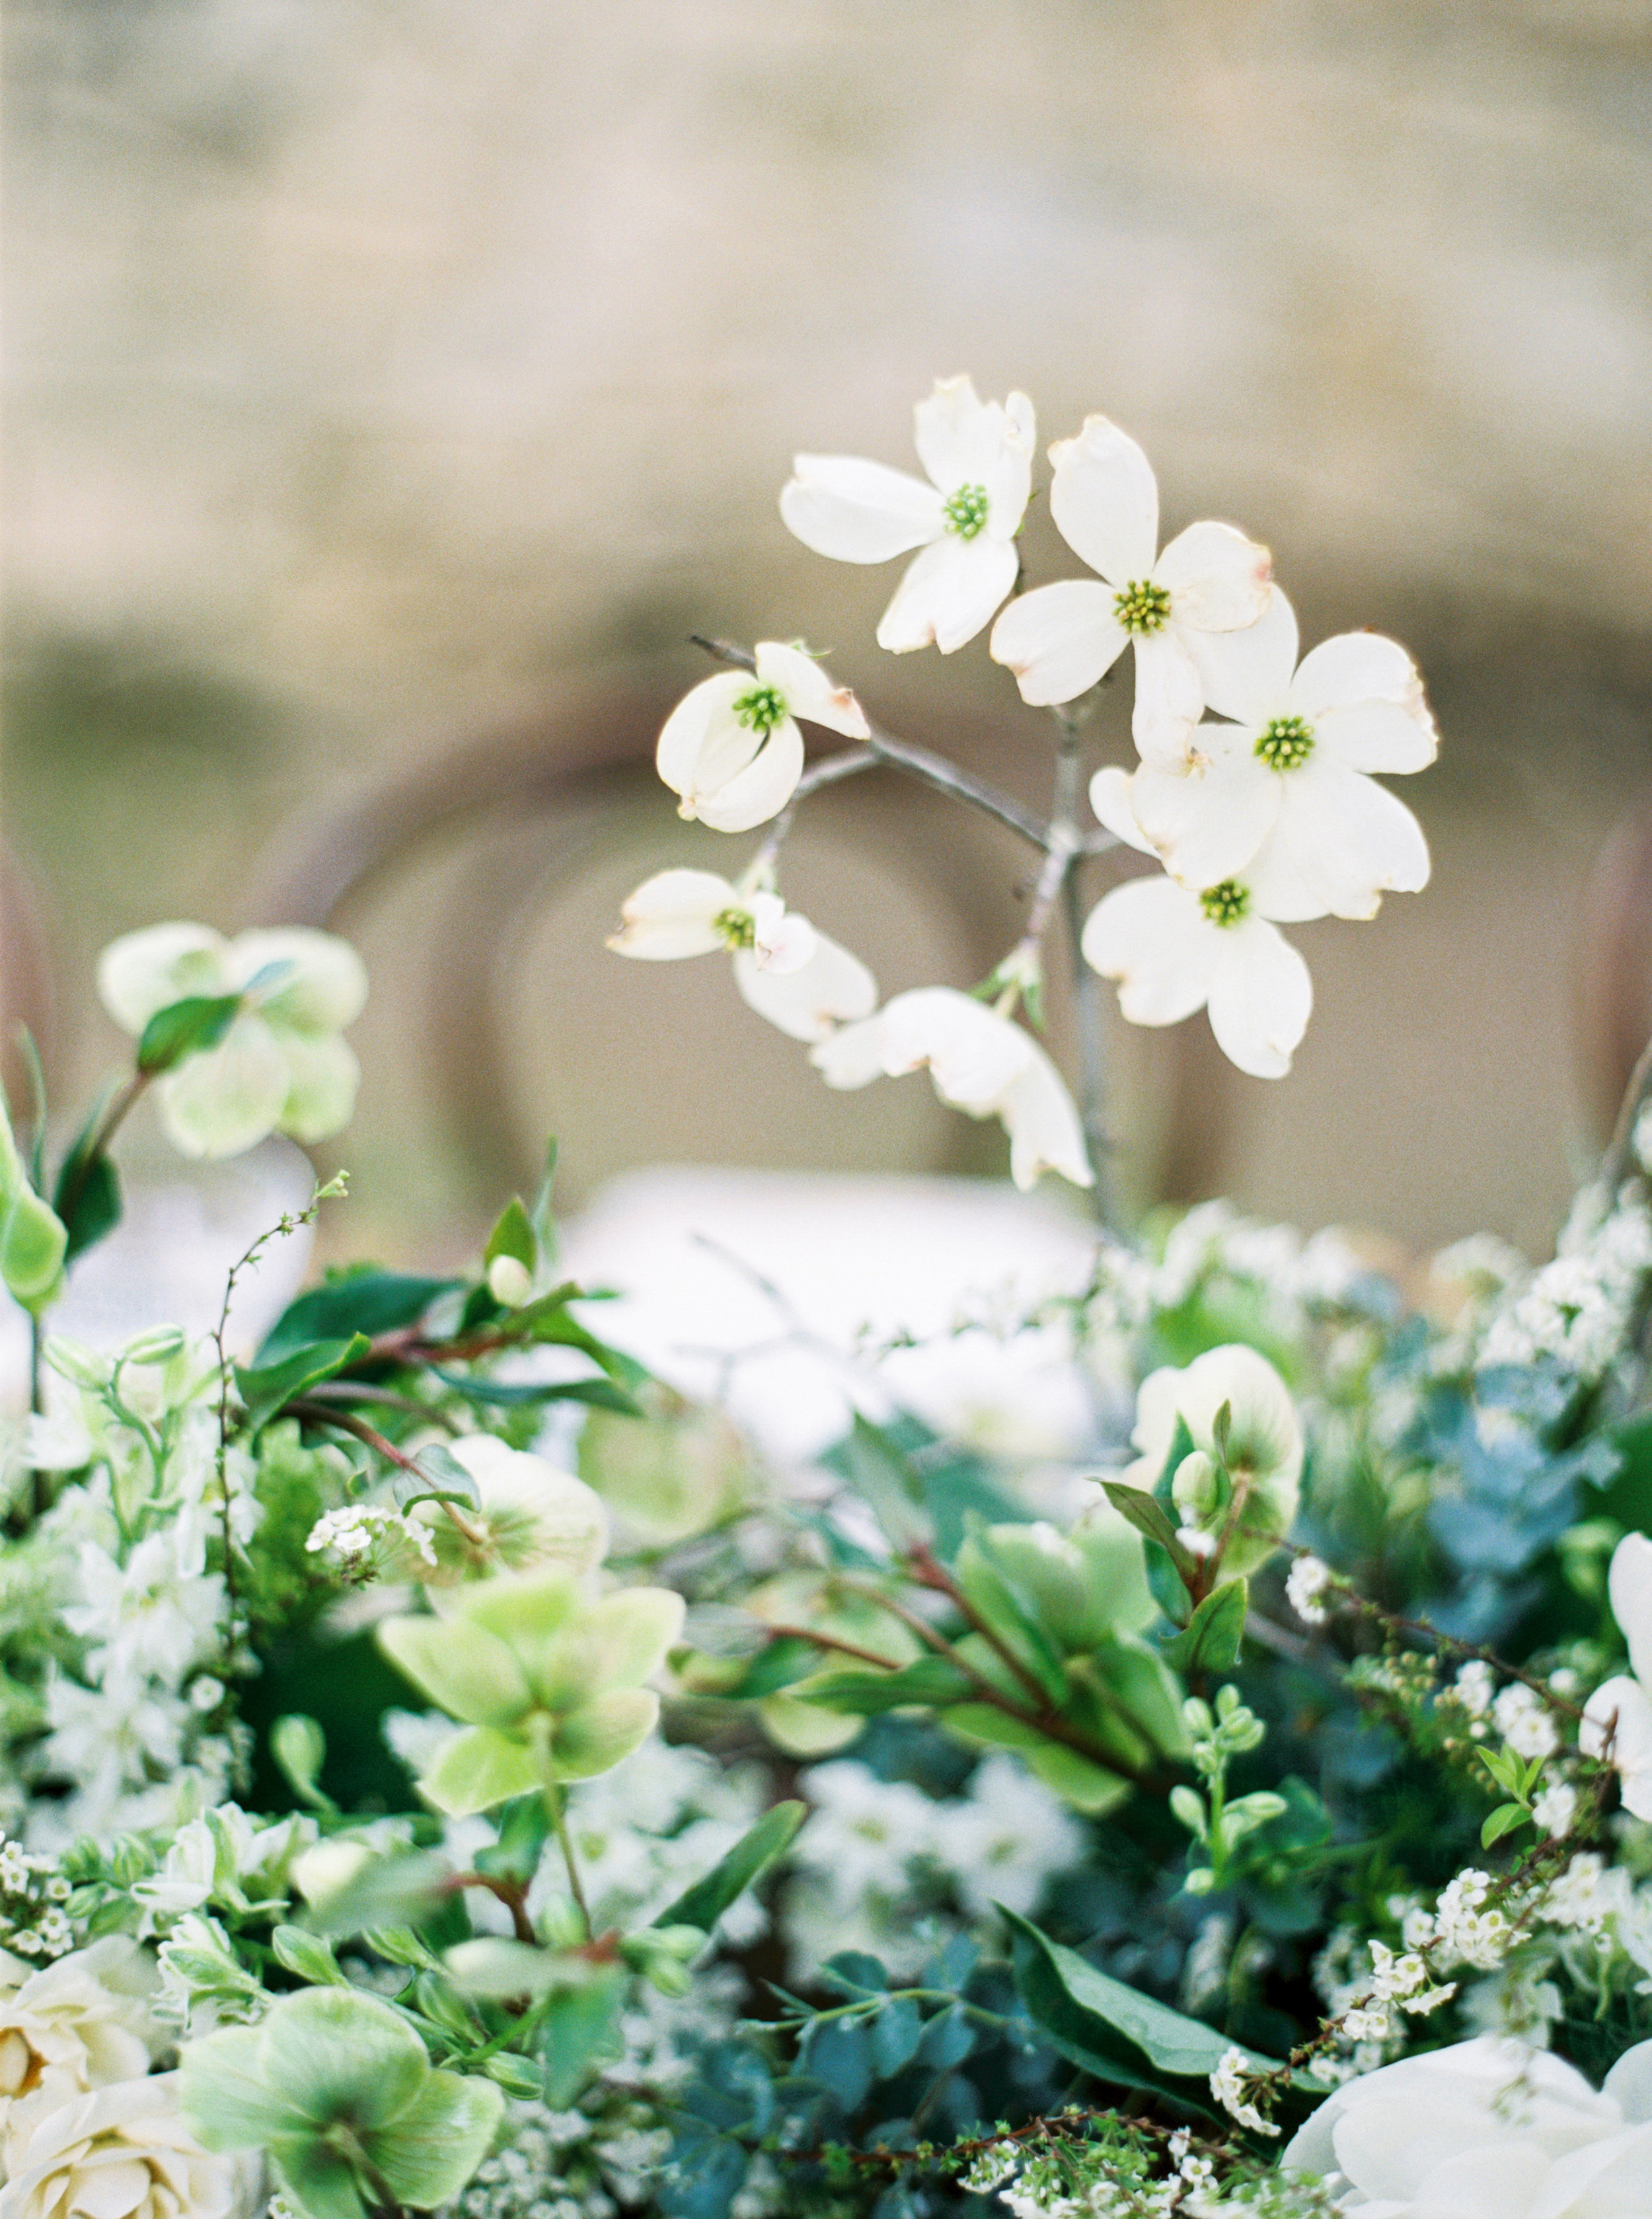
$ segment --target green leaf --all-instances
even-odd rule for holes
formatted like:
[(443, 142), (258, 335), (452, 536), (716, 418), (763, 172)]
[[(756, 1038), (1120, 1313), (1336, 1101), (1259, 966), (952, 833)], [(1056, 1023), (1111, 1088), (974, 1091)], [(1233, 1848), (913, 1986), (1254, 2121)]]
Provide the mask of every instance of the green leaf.
[[(1104, 1974), (1074, 1951), (1052, 1941), (1026, 1918), (997, 1905), (1012, 1934), (1015, 1986), (1031, 2017), (1064, 2058), (1115, 2085), (1146, 2088), (1172, 2097), (1180, 2104), (1204, 2112), (1208, 2108), (1184, 2084), (1205, 2081), (1233, 2044), (1227, 2036)], [(1277, 2069), (1275, 2060), (1245, 2051), (1249, 2067), (1258, 2072)]]
[(656, 1927), (692, 1926), (709, 1935), (724, 1912), (790, 1844), (809, 1812), (802, 1801), (784, 1801), (773, 1806), (710, 1872), (666, 1909), (652, 1922)]
[(361, 1333), (371, 1337), (414, 1324), (439, 1297), (461, 1287), (462, 1281), (366, 1270), (341, 1275), (298, 1297), (276, 1322), (258, 1352), (258, 1364), (264, 1368), (316, 1341)]
[(1164, 1662), (1182, 1673), (1227, 1671), (1235, 1664), (1239, 1654), (1248, 1608), (1248, 1583), (1242, 1577), (1221, 1583), (1199, 1604), (1187, 1626), (1163, 1646)]
[(1518, 1803), (1505, 1803), (1493, 1811), (1484, 1821), (1481, 1836), (1482, 1848), (1489, 1849), (1497, 1840), (1528, 1821), (1531, 1813)]
[(270, 1938), (270, 1946), (277, 1962), (305, 1982), (316, 1986), (351, 1985), (335, 1961), (330, 1944), (322, 1937), (292, 1924), (276, 1924)]
[(618, 1967), (611, 1967), (587, 1986), (569, 1990), (552, 1999), (546, 2014), (541, 2039), (544, 2071), (544, 2101), (552, 2109), (564, 2108), (573, 2101), (598, 2063), (624, 2054), (618, 2034), (618, 2023), (626, 1977)]
[(119, 1176), (112, 1159), (102, 1153), (84, 1160), (71, 1150), (60, 1172), (53, 1203), (66, 1228), (65, 1263), (104, 1238), (120, 1221), (122, 1210)]
[(973, 1692), (973, 1684), (966, 1675), (940, 1655), (928, 1655), (897, 1671), (831, 1671), (814, 1675), (792, 1691), (799, 1698), (825, 1708), (854, 1715), (873, 1716), (908, 1706), (942, 1706), (963, 1700)]
[(152, 1078), (170, 1071), (192, 1054), (216, 1047), (222, 1041), (243, 1004), (240, 993), (223, 996), (196, 996), (185, 998), (156, 1012), (146, 1023), (136, 1047), (136, 1069)]
[(1180, 1575), (1195, 1570), (1194, 1562), (1177, 1537), (1177, 1531), (1160, 1503), (1151, 1495), (1123, 1482), (1103, 1482), (1104, 1493), (1115, 1508), (1148, 1538), (1164, 1549)]
[(236, 1385), (245, 1408), (248, 1430), (256, 1434), (287, 1402), (301, 1399), (309, 1389), (332, 1377), (368, 1353), (370, 1342), (358, 1332), (347, 1339), (317, 1342), (298, 1347), (278, 1362), (235, 1369)]
[(528, 1215), (531, 1227), (542, 1251), (549, 1257), (554, 1256), (556, 1246), (555, 1221), (553, 1215), (553, 1193), (558, 1156), (558, 1141), (554, 1135), (547, 1141), (545, 1167), (540, 1185)]
[(499, 1216), (490, 1234), (483, 1252), (484, 1271), (500, 1256), (507, 1256), (522, 1264), (531, 1274), (538, 1267), (538, 1245), (528, 1214), (519, 1198), (513, 1197)]
[(894, 1448), (879, 1428), (857, 1413), (849, 1435), (839, 1445), (835, 1461), (848, 1483), (872, 1512), (884, 1534), (897, 1550), (904, 1551), (935, 1539), (934, 1522), (923, 1503), (922, 1489), (908, 1459)]
[(581, 1381), (506, 1383), (453, 1374), (432, 1366), (436, 1377), (464, 1399), (486, 1405), (499, 1407), (531, 1406), (560, 1401), (577, 1402), (611, 1410), (624, 1415), (640, 1418), (645, 1414), (632, 1395), (607, 1377)]
[(480, 1506), (480, 1495), (475, 1476), (441, 1444), (432, 1444), (419, 1451), (411, 1470), (398, 1466), (393, 1478), (393, 1495), (404, 1509), (416, 1501), (429, 1499), (456, 1499), (474, 1508)]
[(871, 2047), (873, 2060), (879, 2079), (891, 2079), (911, 2060), (922, 2040), (924, 2023), (916, 2003), (908, 1997), (893, 2000), (880, 2011), (871, 2024)]
[(318, 1787), (326, 1753), (325, 1731), (314, 1719), (301, 1713), (290, 1713), (277, 1718), (269, 1728), (268, 1741), (272, 1758), (298, 1799), (313, 1808), (331, 1812), (338, 1807)]

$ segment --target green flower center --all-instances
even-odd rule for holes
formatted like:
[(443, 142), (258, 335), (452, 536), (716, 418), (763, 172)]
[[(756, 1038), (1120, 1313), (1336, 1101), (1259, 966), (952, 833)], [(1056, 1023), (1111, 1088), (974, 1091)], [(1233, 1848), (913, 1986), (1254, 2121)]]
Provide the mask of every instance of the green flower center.
[(741, 724), (765, 736), (787, 718), (789, 712), (786, 699), (773, 686), (760, 683), (735, 699), (731, 705), (734, 715)]
[(751, 949), (755, 945), (755, 922), (751, 915), (743, 910), (731, 907), (719, 913), (712, 921), (713, 927), (730, 949)]
[(1132, 635), (1152, 635), (1162, 631), (1171, 614), (1170, 590), (1148, 580), (1129, 582), (1115, 594), (1115, 609), (1119, 624)]
[(1210, 922), (1223, 929), (1233, 927), (1245, 917), (1250, 910), (1251, 896), (1248, 887), (1231, 878), (1205, 890), (1198, 896), (1203, 913)]
[(984, 529), (988, 520), (989, 498), (985, 488), (978, 483), (960, 487), (943, 504), (943, 513), (947, 520), (947, 529), (966, 541), (972, 539)]
[(1290, 715), (1273, 718), (1256, 738), (1254, 755), (1272, 769), (1283, 773), (1301, 767), (1310, 756), (1315, 745), (1313, 730), (1301, 716)]

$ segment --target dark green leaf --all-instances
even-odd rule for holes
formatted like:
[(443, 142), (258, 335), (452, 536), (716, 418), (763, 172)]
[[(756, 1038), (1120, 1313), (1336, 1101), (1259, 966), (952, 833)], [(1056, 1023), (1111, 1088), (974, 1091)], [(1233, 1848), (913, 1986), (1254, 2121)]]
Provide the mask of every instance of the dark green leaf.
[(154, 1077), (171, 1070), (189, 1055), (214, 1048), (222, 1041), (242, 1004), (242, 996), (188, 997), (156, 1012), (145, 1025), (135, 1053), (138, 1071)]
[(805, 1803), (785, 1800), (772, 1806), (710, 1872), (658, 1916), (654, 1924), (661, 1928), (685, 1924), (711, 1934), (722, 1914), (768, 1865), (788, 1848), (808, 1813)]
[[(1028, 1920), (999, 1905), (1013, 1936), (1015, 1986), (1031, 2017), (1065, 2058), (1115, 2085), (1153, 2089), (1195, 2109), (1206, 2108), (1184, 2084), (1206, 2080), (1232, 2045), (1227, 2036), (1104, 1974), (1072, 1950), (1053, 1942)], [(1274, 2060), (1247, 2053), (1248, 2061), (1258, 2071), (1275, 2070)]]
[(416, 1323), (438, 1298), (456, 1290), (463, 1283), (450, 1278), (436, 1278), (369, 1270), (339, 1276), (299, 1297), (278, 1320), (258, 1352), (259, 1366), (268, 1366), (313, 1342), (360, 1333), (372, 1337)]
[(236, 1386), (245, 1408), (248, 1430), (257, 1433), (286, 1403), (301, 1399), (308, 1389), (336, 1376), (350, 1364), (360, 1361), (370, 1346), (365, 1335), (357, 1333), (347, 1339), (320, 1341), (295, 1349), (279, 1362), (235, 1369)]
[(1164, 1645), (1162, 1653), (1166, 1662), (1181, 1673), (1223, 1672), (1232, 1668), (1239, 1658), (1248, 1608), (1248, 1584), (1242, 1577), (1221, 1583), (1199, 1604), (1187, 1626)]
[(893, 2000), (880, 2011), (871, 2024), (871, 2043), (873, 2064), (879, 2079), (891, 2079), (912, 2060), (922, 2038), (924, 2023), (916, 2003), (908, 1997)]
[(499, 1806), (493, 1815), (497, 1831), (496, 1843), (478, 1850), (474, 1860), (475, 1868), (494, 1876), (532, 1880), (551, 1830), (550, 1818), (543, 1797), (536, 1793), (517, 1797)]
[(432, 1366), (436, 1377), (466, 1400), (496, 1407), (529, 1406), (558, 1401), (579, 1402), (630, 1416), (643, 1416), (643, 1410), (632, 1395), (609, 1378), (552, 1382), (505, 1383), (450, 1373)]
[(975, 2044), (975, 2029), (962, 2005), (954, 2005), (928, 2022), (916, 2054), (916, 2061), (928, 2071), (942, 2072), (953, 2068), (968, 2057)]
[(753, 1659), (742, 1679), (727, 1691), (730, 1700), (756, 1700), (781, 1690), (817, 1669), (821, 1652), (810, 1642), (794, 1636), (784, 1636), (770, 1641)]
[(111, 1158), (100, 1154), (76, 1168), (77, 1159), (73, 1153), (63, 1165), (53, 1204), (67, 1231), (65, 1263), (104, 1238), (121, 1219), (122, 1209), (119, 1177)]
[(1192, 1561), (1177, 1537), (1177, 1530), (1156, 1498), (1143, 1490), (1122, 1482), (1103, 1482), (1104, 1492), (1114, 1507), (1147, 1538), (1161, 1545), (1178, 1569), (1192, 1568)]

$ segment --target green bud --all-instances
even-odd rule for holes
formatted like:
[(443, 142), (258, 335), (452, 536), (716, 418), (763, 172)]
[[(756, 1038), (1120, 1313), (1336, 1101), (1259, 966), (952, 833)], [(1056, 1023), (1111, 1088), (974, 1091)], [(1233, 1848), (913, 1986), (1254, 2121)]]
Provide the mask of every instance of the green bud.
[(1208, 1818), (1204, 1799), (1193, 1789), (1183, 1785), (1179, 1785), (1172, 1788), (1170, 1798), (1171, 1809), (1180, 1823), (1202, 1843), (1208, 1838)]
[(108, 1387), (113, 1372), (111, 1362), (97, 1352), (65, 1335), (52, 1335), (46, 1342), (43, 1358), (48, 1366), (72, 1383), (96, 1393)]
[(276, 1719), (269, 1730), (270, 1751), (276, 1763), (300, 1799), (314, 1807), (332, 1809), (331, 1800), (319, 1790), (318, 1781), (326, 1754), (326, 1737), (318, 1721), (305, 1714), (289, 1713)]
[(277, 1924), (271, 1936), (270, 1946), (278, 1963), (306, 1982), (317, 1986), (348, 1985), (334, 1958), (330, 1946), (324, 1939), (293, 1924)]
[(1212, 1456), (1196, 1449), (1182, 1460), (1172, 1479), (1172, 1497), (1177, 1509), (1183, 1513), (1184, 1523), (1196, 1525), (1211, 1515), (1218, 1507), (1221, 1483), (1218, 1468)]
[(54, 1298), (60, 1284), (68, 1236), (65, 1227), (49, 1205), (25, 1184), (16, 1192), (0, 1218), (0, 1277), (16, 1302), (38, 1315)]

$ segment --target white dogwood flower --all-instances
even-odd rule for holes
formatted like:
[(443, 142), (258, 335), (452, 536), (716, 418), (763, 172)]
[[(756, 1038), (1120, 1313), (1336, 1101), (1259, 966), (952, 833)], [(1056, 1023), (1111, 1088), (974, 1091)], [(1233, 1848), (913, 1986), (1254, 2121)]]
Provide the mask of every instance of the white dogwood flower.
[(354, 949), (339, 938), (306, 928), (248, 931), (230, 942), (206, 926), (174, 922), (124, 935), (103, 950), (96, 970), (99, 996), (110, 1016), (127, 1032), (139, 1036), (157, 1013), (184, 999), (242, 995), (243, 1004), (216, 1045), (189, 1054), (156, 1085), (162, 1121), (181, 1153), (220, 1158), (241, 1153), (277, 1129), (307, 1145), (330, 1136), (350, 1120), (360, 1076), (356, 1057), (338, 1035), (359, 1015), (367, 998), (366, 972)]
[(937, 381), (933, 394), (915, 407), (916, 445), (930, 483), (876, 462), (840, 456), (798, 455), (779, 502), (783, 521), (813, 551), (842, 561), (871, 565), (919, 548), (877, 629), (878, 643), (889, 651), (905, 652), (935, 643), (945, 654), (962, 646), (987, 624), (1015, 585), (1020, 561), (1013, 543), (1029, 497), (1034, 435), (1033, 405), (1024, 394), (1013, 391), (1003, 403), (979, 401), (969, 376)]
[(877, 985), (872, 973), (860, 960), (792, 911), (771, 888), (739, 886), (711, 873), (681, 867), (666, 870), (646, 881), (622, 905), (622, 929), (606, 942), (613, 951), (640, 960), (668, 961), (726, 948), (732, 953), (736, 986), (749, 1007), (789, 1035), (811, 1044), (823, 1040), (840, 1023), (868, 1016), (877, 1005)]
[(1652, 1539), (1633, 1532), (1618, 1542), (1609, 1571), (1609, 1594), (1613, 1613), (1628, 1644), (1632, 1675), (1618, 1675), (1599, 1687), (1587, 1700), (1578, 1743), (1584, 1754), (1599, 1758), (1610, 1750), (1611, 1762), (1620, 1775), (1623, 1805), (1636, 1817), (1652, 1821)]
[(1155, 476), (1142, 449), (1109, 419), (1094, 414), (1078, 436), (1052, 446), (1051, 514), (1069, 544), (1103, 581), (1071, 580), (1034, 589), (1004, 610), (991, 634), (991, 654), (1015, 671), (1023, 699), (1034, 705), (1064, 703), (1090, 690), (1133, 642), (1136, 651), (1135, 742), (1144, 759), (1173, 768), (1185, 761), (1188, 739), (1204, 707), (1206, 672), (1219, 668), (1222, 641), (1261, 618), (1271, 592), (1270, 552), (1233, 526), (1211, 520), (1193, 524), (1158, 552), (1158, 499)]
[(755, 672), (724, 671), (699, 683), (679, 703), (662, 728), (656, 749), (656, 768), (663, 782), (680, 796), (679, 815), (724, 832), (742, 832), (776, 816), (789, 800), (803, 772), (804, 745), (797, 718), (862, 740), (870, 735), (866, 718), (852, 692), (837, 687), (802, 648), (771, 641), (756, 643)]
[(840, 1029), (812, 1050), (810, 1059), (833, 1088), (858, 1088), (881, 1076), (899, 1076), (927, 1066), (939, 1098), (977, 1118), (997, 1115), (1010, 1136), (1012, 1178), (1022, 1190), (1031, 1189), (1044, 1169), (1051, 1169), (1084, 1188), (1094, 1183), (1076, 1107), (1053, 1062), (1030, 1035), (989, 1006), (955, 989), (930, 986), (896, 995), (877, 1015)]
[(1235, 724), (1202, 723), (1194, 732), (1185, 768), (1145, 763), (1131, 782), (1134, 817), (1174, 877), (1202, 887), (1244, 872), (1270, 917), (1301, 920), (1328, 913), (1363, 920), (1376, 914), (1384, 891), (1419, 892), (1430, 877), (1428, 846), (1413, 813), (1368, 774), (1417, 772), (1435, 760), (1438, 742), (1414, 664), (1396, 642), (1369, 633), (1343, 634), (1315, 647), (1297, 668), (1298, 626), (1289, 600), (1276, 588), (1261, 619), (1243, 631), (1195, 642), (1207, 704)]
[[(1084, 959), (1102, 975), (1119, 981), (1120, 1010), (1129, 1022), (1168, 1026), (1208, 1007), (1212, 1031), (1230, 1061), (1253, 1076), (1275, 1078), (1286, 1075), (1312, 1010), (1312, 984), (1306, 963), (1278, 931), (1269, 904), (1248, 873), (1195, 890), (1167, 876), (1133, 880), (1107, 894), (1090, 914), (1081, 937)], [(1111, 768), (1098, 773), (1091, 786), (1091, 803), (1102, 824), (1133, 847), (1152, 853), (1130, 810), (1130, 781), (1121, 769)]]

